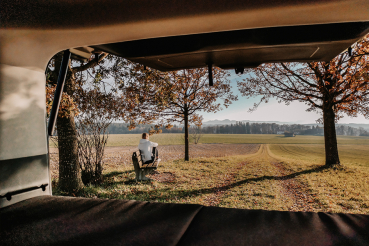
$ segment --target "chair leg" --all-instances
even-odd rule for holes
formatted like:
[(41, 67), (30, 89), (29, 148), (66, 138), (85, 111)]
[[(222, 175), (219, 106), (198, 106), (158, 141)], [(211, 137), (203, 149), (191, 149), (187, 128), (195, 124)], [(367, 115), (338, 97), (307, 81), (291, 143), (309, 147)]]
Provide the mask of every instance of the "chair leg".
[(141, 181), (142, 179), (142, 170), (139, 170), (139, 174), (138, 181)]

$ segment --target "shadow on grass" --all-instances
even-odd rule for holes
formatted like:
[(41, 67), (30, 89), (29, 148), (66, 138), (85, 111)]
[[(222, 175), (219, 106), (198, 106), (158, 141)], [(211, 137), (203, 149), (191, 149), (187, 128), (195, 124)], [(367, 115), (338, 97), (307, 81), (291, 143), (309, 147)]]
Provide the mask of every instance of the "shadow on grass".
[[(194, 197), (195, 196), (206, 194), (215, 193), (219, 191), (225, 191), (242, 185), (245, 184), (253, 182), (260, 182), (266, 180), (285, 180), (294, 178), (300, 175), (323, 171), (323, 170), (330, 169), (330, 167), (323, 166), (315, 168), (314, 168), (298, 172), (283, 176), (265, 176), (254, 178), (247, 179), (236, 182), (228, 185), (209, 188), (206, 188), (194, 190), (176, 190), (177, 196), (183, 197), (188, 196)], [(176, 194), (169, 194), (165, 197), (161, 196), (160, 198), (172, 198)]]
[(128, 171), (120, 172), (118, 171), (114, 171), (104, 175), (104, 178), (109, 178), (123, 174), (129, 174), (134, 172), (134, 170), (129, 170)]
[(120, 181), (105, 181), (103, 185), (101, 185), (102, 187), (107, 188), (121, 184), (129, 185), (130, 184), (135, 184), (137, 183), (136, 179), (128, 179), (130, 180)]
[[(293, 173), (288, 175), (280, 176), (263, 176), (255, 178), (251, 178), (239, 181), (231, 184), (209, 188), (196, 189), (190, 190), (173, 190), (169, 188), (161, 189), (157, 189), (149, 191), (136, 191), (132, 196), (139, 196), (136, 198), (129, 198), (132, 199), (138, 199), (142, 195), (146, 195), (150, 197), (149, 201), (158, 198), (162, 201), (175, 198), (173, 197), (194, 197), (202, 195), (207, 194), (215, 193), (221, 191), (226, 191), (233, 188), (246, 184), (253, 182), (261, 182), (265, 180), (286, 180), (294, 178), (301, 175), (308, 174), (316, 172), (320, 172), (331, 168), (324, 166), (320, 167), (314, 168)], [(106, 180), (100, 187), (107, 189), (120, 184), (130, 185), (131, 184), (137, 184), (136, 179), (128, 179), (130, 180), (120, 181)], [(132, 170), (129, 171), (121, 172), (114, 171), (104, 176), (107, 177), (111, 177), (116, 176), (122, 174), (127, 174), (135, 171)], [(146, 185), (146, 182), (141, 183)], [(161, 196), (155, 196), (160, 195)]]
[(96, 185), (96, 187), (100, 187), (106, 189), (108, 189), (114, 186), (121, 184), (132, 184), (136, 182), (135, 179), (131, 179), (123, 181), (116, 181), (112, 178), (121, 175), (127, 175), (131, 173), (134, 173), (134, 170), (129, 170), (127, 171), (113, 171), (107, 174), (103, 175), (104, 176), (104, 180), (103, 183)]

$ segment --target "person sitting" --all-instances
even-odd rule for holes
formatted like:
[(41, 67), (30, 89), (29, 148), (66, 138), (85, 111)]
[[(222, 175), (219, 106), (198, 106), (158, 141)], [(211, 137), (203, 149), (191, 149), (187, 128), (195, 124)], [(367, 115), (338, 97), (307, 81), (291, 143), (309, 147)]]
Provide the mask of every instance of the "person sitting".
[(140, 141), (138, 148), (139, 149), (141, 153), (142, 159), (145, 165), (146, 164), (151, 163), (155, 161), (156, 158), (158, 163), (160, 160), (158, 157), (158, 152), (157, 148), (158, 144), (154, 142), (149, 141), (149, 135), (148, 133), (144, 133), (142, 134), (142, 138)]

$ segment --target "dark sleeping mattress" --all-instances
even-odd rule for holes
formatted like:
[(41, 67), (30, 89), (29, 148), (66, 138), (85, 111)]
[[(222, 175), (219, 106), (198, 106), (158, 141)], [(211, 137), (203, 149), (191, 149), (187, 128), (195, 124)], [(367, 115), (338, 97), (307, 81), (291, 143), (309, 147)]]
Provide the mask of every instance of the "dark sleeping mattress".
[(5, 208), (0, 208), (0, 245), (141, 245), (278, 245), (369, 245), (369, 215), (335, 214), (328, 213), (290, 212), (234, 209), (211, 207), (187, 204), (171, 204), (116, 200), (95, 199), (47, 196), (42, 196), (23, 201)]

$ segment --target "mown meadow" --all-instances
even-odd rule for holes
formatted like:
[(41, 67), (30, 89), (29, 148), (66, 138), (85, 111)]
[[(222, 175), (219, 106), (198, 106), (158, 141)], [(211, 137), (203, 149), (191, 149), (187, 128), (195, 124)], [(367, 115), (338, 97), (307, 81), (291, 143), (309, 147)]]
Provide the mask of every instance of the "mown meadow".
[[(324, 144), (324, 136), (297, 135), (296, 137), (284, 137), (284, 135), (268, 134), (204, 134), (201, 138), (199, 143), (202, 144), (253, 144)], [(108, 147), (131, 146), (136, 146), (141, 138), (141, 134), (110, 134), (108, 140), (107, 145)], [(184, 134), (158, 134), (150, 137), (150, 141), (156, 142), (160, 145), (184, 145)], [(369, 137), (353, 136), (337, 136), (338, 144), (359, 145), (369, 145)], [(55, 142), (50, 141), (50, 146), (55, 148)]]
[[(284, 137), (284, 135), (268, 134), (204, 134), (200, 140), (200, 144), (212, 144), (216, 143), (231, 144), (324, 144), (324, 136), (297, 135), (296, 137)], [(136, 146), (142, 136), (139, 134), (110, 134), (108, 141), (107, 146)], [(184, 145), (183, 134), (158, 134), (150, 137), (150, 141), (156, 142), (160, 145)], [(369, 137), (342, 136), (338, 136), (338, 144), (369, 145)]]
[[(152, 180), (144, 182), (136, 182), (133, 167), (130, 160), (130, 154), (140, 139), (140, 134), (130, 134), (126, 135), (110, 135), (107, 150), (107, 155), (105, 169), (105, 179), (103, 184), (96, 186), (90, 185), (71, 195), (97, 198), (126, 199), (155, 202), (193, 203), (213, 206), (252, 209), (283, 210), (287, 211), (315, 211), (369, 214), (369, 137), (338, 136), (340, 157), (342, 164), (342, 168), (330, 169), (324, 168), (324, 150), (323, 137), (317, 136), (306, 136), (286, 137), (278, 135), (229, 135), (211, 134), (203, 136), (199, 145), (191, 145), (192, 152), (197, 152), (189, 162), (184, 162), (181, 157), (183, 139), (181, 134), (161, 134), (153, 136), (149, 139), (156, 142), (165, 149), (163, 145), (178, 145), (178, 147), (168, 146), (168, 156), (172, 156), (161, 163), (156, 173), (150, 176)], [(59, 192), (54, 177), (54, 194), (64, 195)], [(127, 154), (122, 158), (121, 152), (125, 147)], [(219, 152), (227, 152), (228, 156), (222, 156)], [(167, 152), (162, 151), (162, 156)], [(177, 150), (178, 156), (174, 154)]]

